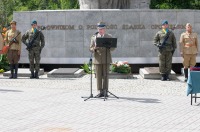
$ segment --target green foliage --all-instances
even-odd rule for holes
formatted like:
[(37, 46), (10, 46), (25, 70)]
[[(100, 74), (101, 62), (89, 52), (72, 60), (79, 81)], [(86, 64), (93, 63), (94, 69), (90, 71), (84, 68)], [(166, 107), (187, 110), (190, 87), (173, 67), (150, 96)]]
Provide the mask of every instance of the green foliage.
[(125, 66), (123, 65), (118, 67), (112, 66), (111, 67), (111, 71), (113, 72), (122, 73), (126, 74), (131, 73), (131, 67)]
[[(87, 73), (90, 74), (91, 72), (90, 65), (86, 63), (85, 62), (83, 66), (80, 67)], [(93, 72), (93, 71), (92, 70), (92, 72)]]
[(71, 9), (79, 9), (79, 5), (78, 0), (0, 0), (0, 28), (1, 28), (9, 23), (13, 18), (13, 12), (16, 11), (26, 11), (43, 10), (54, 10)]
[(121, 64), (118, 62), (114, 63), (111, 65), (111, 71), (113, 72), (122, 73), (126, 74), (131, 73), (131, 68), (128, 64), (122, 63)]
[(9, 63), (7, 59), (7, 56), (2, 54), (0, 56), (0, 69), (4, 69), (4, 71), (7, 71), (9, 68)]
[(200, 0), (151, 0), (150, 4), (150, 8), (153, 9), (195, 9), (199, 10), (200, 8)]

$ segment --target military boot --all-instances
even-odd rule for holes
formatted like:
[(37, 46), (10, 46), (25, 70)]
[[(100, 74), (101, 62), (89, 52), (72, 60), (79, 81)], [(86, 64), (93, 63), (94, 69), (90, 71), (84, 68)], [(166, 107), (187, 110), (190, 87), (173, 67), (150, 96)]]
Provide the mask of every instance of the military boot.
[(33, 79), (34, 77), (34, 71), (31, 71), (31, 74), (30, 79)]
[(14, 66), (15, 65), (11, 64), (10, 65), (11, 76), (8, 78), (12, 79), (14, 76), (14, 68), (13, 70)]
[(15, 64), (14, 66), (15, 72), (13, 77), (15, 80), (18, 76), (18, 64)]
[(170, 81), (169, 74), (165, 74), (165, 80)]
[(187, 82), (188, 78), (188, 68), (184, 68), (184, 73), (185, 77), (184, 81)]
[(35, 71), (35, 78), (38, 79), (39, 79), (38, 72), (39, 71)]
[(162, 75), (161, 80), (161, 81), (165, 81), (166, 79), (166, 75), (164, 74), (160, 74)]

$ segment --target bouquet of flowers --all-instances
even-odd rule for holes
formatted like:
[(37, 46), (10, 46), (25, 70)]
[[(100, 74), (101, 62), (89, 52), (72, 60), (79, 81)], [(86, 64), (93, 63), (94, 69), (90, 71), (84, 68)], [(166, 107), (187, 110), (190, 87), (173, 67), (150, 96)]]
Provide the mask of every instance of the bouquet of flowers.
[(3, 27), (1, 34), (4, 40), (5, 36), (6, 38), (6, 33), (8, 29), (5, 27)]
[(127, 61), (117, 61), (111, 64), (111, 71), (114, 72), (121, 73), (125, 73), (126, 74), (131, 73), (131, 68), (128, 63)]

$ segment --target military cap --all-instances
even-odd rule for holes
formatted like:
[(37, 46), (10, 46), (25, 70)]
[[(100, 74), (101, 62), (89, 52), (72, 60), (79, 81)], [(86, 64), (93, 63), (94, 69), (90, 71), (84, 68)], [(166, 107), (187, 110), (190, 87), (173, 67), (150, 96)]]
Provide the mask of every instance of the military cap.
[(11, 24), (15, 24), (15, 26), (17, 22), (13, 20), (9, 23)]
[(100, 28), (105, 28), (106, 26), (105, 22), (99, 22), (98, 24), (97, 22), (97, 27)]
[(168, 24), (168, 21), (167, 20), (163, 20), (162, 23), (162, 25), (167, 24)]
[(37, 21), (35, 20), (33, 20), (31, 24), (31, 25), (36, 24), (37, 24)]

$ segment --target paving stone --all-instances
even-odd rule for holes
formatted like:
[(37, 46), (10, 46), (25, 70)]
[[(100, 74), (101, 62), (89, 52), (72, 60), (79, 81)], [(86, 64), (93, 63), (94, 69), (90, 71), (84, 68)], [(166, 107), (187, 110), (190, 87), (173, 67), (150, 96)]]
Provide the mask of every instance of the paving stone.
[[(163, 132), (175, 132), (179, 131), (188, 132), (199, 132), (200, 130), (199, 124), (200, 118), (199, 108), (200, 100), (197, 98), (197, 103), (192, 106), (190, 104), (190, 97), (187, 97), (185, 91), (187, 84), (179, 80), (166, 81), (143, 79), (138, 73), (133, 75), (138, 79), (109, 79), (109, 90), (120, 98), (118, 99), (111, 97), (104, 101), (102, 99), (94, 98), (84, 101), (81, 97), (90, 95), (90, 75), (86, 75), (80, 78), (48, 78), (47, 75), (42, 75), (40, 79), (29, 79), (25, 77), (19, 77), (19, 79), (6, 79), (1, 73), (0, 78), (1, 83), (0, 90), (0, 102), (1, 106), (0, 113), (0, 130), (3, 132), (39, 132), (54, 131), (85, 132), (129, 132), (134, 131)], [(93, 95), (96, 95), (96, 80), (93, 74), (92, 81)]]

